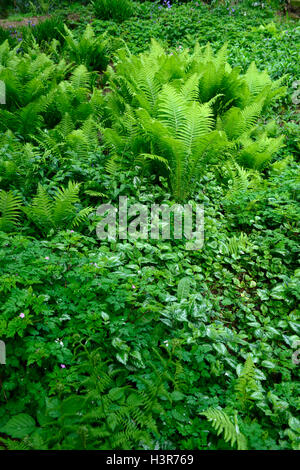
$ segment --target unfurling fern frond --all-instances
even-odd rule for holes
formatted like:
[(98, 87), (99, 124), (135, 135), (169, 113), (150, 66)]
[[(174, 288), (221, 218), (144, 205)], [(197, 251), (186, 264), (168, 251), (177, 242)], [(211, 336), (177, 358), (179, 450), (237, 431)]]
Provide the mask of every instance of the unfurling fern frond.
[(229, 416), (222, 410), (215, 408), (210, 408), (204, 412), (200, 413), (202, 415), (206, 416), (206, 417), (216, 431), (218, 436), (222, 434), (225, 441), (230, 443), (232, 447), (237, 444), (237, 450), (247, 450), (247, 442), (245, 436), (240, 432), (239, 427), (237, 420), (237, 416), (235, 416), (235, 420), (234, 425)]

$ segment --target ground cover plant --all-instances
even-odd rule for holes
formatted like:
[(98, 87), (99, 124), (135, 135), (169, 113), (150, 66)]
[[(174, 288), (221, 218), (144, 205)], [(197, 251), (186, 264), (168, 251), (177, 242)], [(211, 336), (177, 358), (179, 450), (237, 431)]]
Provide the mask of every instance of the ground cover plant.
[[(48, 14), (48, 24), (28, 22), (27, 26), (0, 29), (0, 308), (0, 339), (6, 346), (6, 364), (0, 364), (0, 450), (128, 449), (195, 450), (299, 450), (299, 301), (300, 295), (299, 242), (299, 75), (297, 41), (299, 31), (298, 20), (279, 10), (282, 5), (245, 2), (127, 2), (113, 14), (114, 2), (96, 1), (60, 4), (31, 3), (24, 15)], [(118, 207), (120, 197), (126, 197), (130, 206), (135, 204), (172, 206), (176, 202), (203, 205), (205, 234), (202, 249), (186, 250), (186, 238), (177, 238), (172, 231), (168, 240), (137, 237), (98, 239), (96, 230), (101, 219), (96, 207), (106, 203)], [(8, 11), (6, 22), (24, 10), (18, 3), (18, 12)]]

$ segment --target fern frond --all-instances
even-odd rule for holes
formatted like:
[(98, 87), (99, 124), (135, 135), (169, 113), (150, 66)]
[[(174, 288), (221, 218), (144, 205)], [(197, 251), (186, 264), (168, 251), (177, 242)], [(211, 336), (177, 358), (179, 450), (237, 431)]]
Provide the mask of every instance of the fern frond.
[(170, 169), (167, 159), (164, 158), (158, 155), (151, 154), (145, 153), (139, 155), (142, 159), (153, 160), (159, 161), (159, 162), (163, 163), (168, 170)]
[(243, 407), (245, 406), (247, 402), (252, 400), (251, 394), (259, 390), (258, 384), (256, 383), (255, 372), (255, 365), (250, 355), (247, 358), (243, 368), (236, 382), (235, 387), (236, 394)]
[(237, 445), (237, 450), (247, 450), (247, 442), (245, 436), (240, 432), (236, 416), (235, 419), (235, 423), (233, 424), (228, 415), (222, 410), (215, 408), (210, 408), (204, 412), (200, 413), (200, 414), (205, 416), (212, 425), (215, 430), (217, 431), (217, 435), (223, 434), (225, 442), (230, 442), (231, 446)]
[(23, 210), (30, 219), (43, 230), (47, 229), (48, 227), (52, 227), (54, 223), (53, 218), (51, 198), (49, 196), (45, 188), (39, 184), (37, 190), (37, 194), (34, 198), (30, 206), (23, 208)]
[(5, 192), (4, 190), (0, 190), (0, 230), (5, 231), (3, 232), (9, 231), (15, 226), (18, 220), (20, 213), (21, 200), (20, 196), (15, 194), (11, 191)]
[(68, 223), (74, 214), (74, 204), (79, 202), (79, 194), (80, 184), (76, 183), (70, 181), (67, 188), (62, 188), (58, 189), (53, 203), (53, 221), (55, 225), (63, 223)]
[(184, 98), (170, 85), (165, 85), (160, 95), (158, 107), (158, 117), (161, 122), (167, 126), (171, 130), (173, 137), (176, 137), (182, 125), (185, 121), (186, 117), (185, 109), (186, 109)]
[(90, 206), (79, 211), (74, 218), (71, 224), (71, 228), (78, 227), (82, 222), (86, 221), (89, 215), (93, 210)]
[(70, 78), (70, 81), (72, 85), (75, 89), (80, 89), (80, 88), (88, 90), (87, 89), (89, 88), (90, 80), (90, 74), (87, 69), (84, 65), (79, 65), (73, 72)]

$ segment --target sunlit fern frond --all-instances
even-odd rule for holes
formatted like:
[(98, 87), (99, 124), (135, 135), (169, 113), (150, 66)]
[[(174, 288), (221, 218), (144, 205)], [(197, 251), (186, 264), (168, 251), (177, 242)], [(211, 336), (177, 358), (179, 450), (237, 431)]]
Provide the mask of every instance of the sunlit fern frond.
[(84, 89), (88, 89), (90, 84), (90, 74), (87, 69), (84, 65), (79, 65), (72, 73), (71, 78), (70, 76), (70, 81), (72, 85), (75, 89), (80, 89), (80, 88)]
[(236, 415), (235, 418), (235, 423), (233, 423), (227, 413), (220, 409), (214, 408), (210, 408), (204, 412), (200, 413), (202, 415), (206, 416), (206, 417), (216, 431), (218, 436), (222, 434), (225, 442), (229, 442), (231, 446), (237, 445), (237, 450), (247, 450), (247, 442), (245, 436), (240, 432), (239, 427)]
[(181, 127), (185, 121), (186, 117), (186, 110), (185, 101), (182, 95), (181, 95), (171, 86), (167, 84), (163, 88), (162, 92), (160, 94), (158, 108), (158, 117), (161, 122), (166, 125), (171, 130), (173, 137), (176, 137)]

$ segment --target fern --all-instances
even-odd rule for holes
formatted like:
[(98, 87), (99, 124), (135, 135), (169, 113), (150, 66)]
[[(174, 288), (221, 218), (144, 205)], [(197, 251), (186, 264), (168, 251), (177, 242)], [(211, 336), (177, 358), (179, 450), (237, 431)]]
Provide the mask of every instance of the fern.
[(247, 250), (250, 243), (246, 234), (242, 233), (241, 233), (239, 237), (234, 236), (228, 239), (226, 243), (223, 242), (221, 245), (221, 250), (223, 254), (236, 256), (241, 253), (242, 254)]
[(231, 163), (230, 168), (229, 168), (231, 180), (231, 185), (225, 197), (226, 199), (231, 201), (238, 200), (239, 196), (245, 193), (250, 189), (260, 184), (260, 178), (257, 172), (250, 171), (243, 168), (236, 163)]
[(255, 378), (255, 366), (252, 359), (250, 355), (247, 358), (241, 373), (237, 379), (235, 387), (236, 395), (242, 406), (245, 407), (247, 403), (253, 399), (251, 395), (255, 392), (259, 391), (259, 388)]
[(11, 191), (5, 192), (4, 190), (0, 190), (0, 230), (7, 232), (11, 230), (16, 226), (20, 213), (21, 200), (20, 196), (16, 195)]
[[(144, 170), (168, 176), (170, 186), (174, 199), (185, 202), (192, 193), (197, 182), (208, 166), (215, 165), (229, 157), (245, 167), (253, 169), (259, 169), (266, 165), (282, 144), (283, 137), (275, 139), (269, 137), (267, 133), (255, 136), (257, 122), (262, 112), (271, 99), (275, 98), (281, 82), (273, 82), (266, 72), (260, 72), (252, 65), (243, 76), (238, 68), (232, 69), (226, 61), (226, 45), (214, 54), (210, 45), (201, 49), (197, 43), (191, 55), (186, 51), (180, 54), (168, 55), (156, 41), (152, 41), (150, 50), (136, 57), (124, 50), (120, 50), (116, 69), (108, 68), (109, 86), (112, 92), (106, 97), (105, 124), (107, 128), (102, 130), (105, 143), (111, 150), (111, 156), (105, 167), (111, 174), (129, 165), (129, 157), (133, 166), (140, 162)], [(140, 160), (146, 156), (152, 163)]]
[(209, 408), (209, 409), (201, 413), (201, 415), (204, 415), (212, 425), (216, 431), (218, 436), (223, 433), (224, 442), (229, 442), (231, 446), (237, 445), (237, 450), (247, 450), (247, 442), (245, 436), (240, 432), (239, 427), (236, 415), (234, 419), (235, 420), (234, 425), (229, 416), (222, 410), (214, 408)]
[(45, 54), (37, 53), (33, 50), (23, 56), (15, 54), (11, 58), (11, 52), (15, 52), (15, 50), (10, 51), (7, 45), (1, 46), (0, 55), (0, 78), (6, 85), (6, 108), (0, 110), (0, 128), (3, 130), (9, 129), (22, 135), (27, 139), (31, 133), (37, 130), (43, 125), (45, 116), (54, 97), (53, 92), (57, 85), (64, 77), (68, 71), (69, 67), (63, 59), (56, 65), (53, 60)]
[(108, 52), (109, 54), (108, 41), (104, 35), (96, 37), (91, 25), (88, 24), (83, 34), (78, 40), (72, 31), (65, 26), (64, 26), (66, 35), (64, 36), (65, 42), (65, 50), (69, 53), (70, 59), (78, 65), (85, 65), (90, 70), (96, 70), (100, 71), (105, 70), (109, 59)]
[[(5, 448), (6, 450), (15, 451), (23, 451), (32, 449), (32, 447), (25, 442), (21, 441), (13, 440), (8, 438), (4, 439), (5, 438), (0, 438), (0, 444), (2, 444)], [(0, 449), (1, 451), (1, 447), (0, 445)]]
[(77, 183), (69, 182), (68, 187), (58, 189), (53, 199), (48, 194), (45, 188), (40, 185), (39, 184), (36, 196), (28, 207), (23, 208), (23, 210), (32, 222), (46, 235), (51, 229), (60, 229), (68, 227), (76, 227), (83, 222), (87, 220), (88, 216), (92, 210), (92, 208), (86, 208), (79, 211), (76, 208), (76, 204), (79, 203), (79, 193), (80, 185)]
[(76, 156), (76, 160), (84, 160), (89, 153), (96, 150), (99, 144), (98, 131), (98, 126), (92, 116), (88, 117), (77, 130), (69, 113), (66, 113), (59, 124), (53, 129), (49, 131), (41, 131), (35, 136), (32, 137), (45, 152), (54, 154), (59, 158), (66, 157), (72, 155)]
[[(80, 353), (81, 360), (78, 367), (78, 371), (81, 375), (80, 386), (80, 395), (71, 396), (64, 400), (60, 401), (58, 414), (58, 418), (54, 420), (48, 417), (46, 408), (44, 429), (41, 435), (48, 448), (59, 448), (96, 449), (100, 450), (111, 449), (130, 449), (134, 448), (141, 449), (147, 445), (151, 446), (153, 442), (153, 434), (157, 435), (156, 417), (161, 413), (162, 409), (158, 401), (158, 395), (165, 392), (159, 379), (154, 384), (147, 380), (143, 380), (143, 390), (136, 390), (127, 383), (123, 386), (118, 386), (117, 381), (120, 371), (101, 359), (102, 353), (100, 349), (89, 353), (86, 348), (84, 353)], [(31, 445), (35, 446), (32, 438)]]

